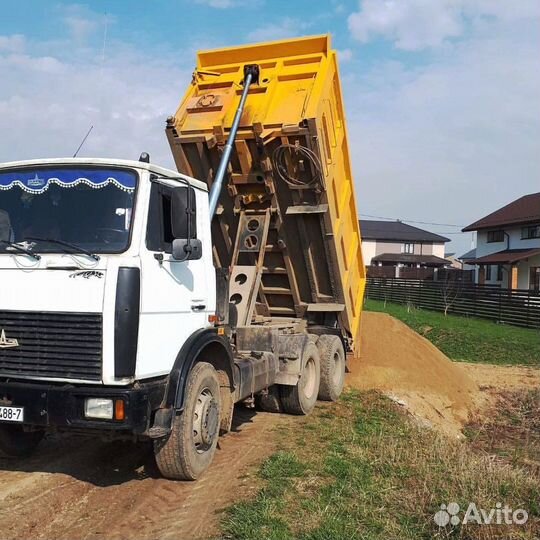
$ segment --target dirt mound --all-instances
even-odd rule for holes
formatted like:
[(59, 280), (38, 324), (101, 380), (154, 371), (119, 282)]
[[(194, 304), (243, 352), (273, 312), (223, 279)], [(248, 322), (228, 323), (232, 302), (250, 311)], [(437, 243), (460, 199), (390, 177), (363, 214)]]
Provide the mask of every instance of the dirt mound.
[(453, 437), (462, 437), (461, 430), (475, 411), (481, 406), (484, 399), (475, 380), (458, 364), (453, 362), (427, 340), (393, 317), (382, 313), (367, 312), (363, 314), (360, 359), (352, 360), (349, 365), (351, 372), (348, 376), (348, 386), (360, 389), (378, 389), (408, 409), (410, 413), (422, 423), (436, 428), (444, 433)]

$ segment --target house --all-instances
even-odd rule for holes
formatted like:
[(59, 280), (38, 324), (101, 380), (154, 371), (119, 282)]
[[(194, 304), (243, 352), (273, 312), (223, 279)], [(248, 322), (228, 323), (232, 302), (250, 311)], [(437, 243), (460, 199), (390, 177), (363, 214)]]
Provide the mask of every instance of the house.
[(363, 256), (366, 266), (385, 266), (417, 268), (441, 268), (451, 264), (444, 258), (445, 250), (445, 244), (450, 239), (404, 223), (400, 221), (389, 221), (367, 220), (361, 219), (360, 224)]
[(521, 197), (464, 228), (463, 232), (476, 231), (477, 235), (477, 244), (475, 258), (468, 262), (477, 266), (477, 283), (497, 284), (508, 289), (529, 289), (538, 291), (540, 287), (540, 192)]
[(476, 259), (476, 248), (474, 248), (459, 257), (458, 256), (458, 260), (461, 264), (461, 268), (464, 270), (474, 270), (476, 267), (470, 262)]
[(452, 253), (445, 253), (444, 259), (445, 258), (448, 262), (449, 268), (462, 269), (462, 264), (458, 258), (457, 258), (455, 253), (451, 252)]

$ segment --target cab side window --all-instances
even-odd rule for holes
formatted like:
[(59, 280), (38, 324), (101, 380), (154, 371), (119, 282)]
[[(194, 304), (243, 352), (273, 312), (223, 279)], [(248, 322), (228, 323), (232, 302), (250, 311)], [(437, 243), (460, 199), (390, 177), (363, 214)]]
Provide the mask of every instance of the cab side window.
[[(175, 238), (196, 238), (196, 203), (194, 190), (186, 187), (171, 187), (154, 182), (151, 187), (146, 242), (147, 250), (152, 251), (162, 251), (168, 253), (172, 253), (172, 243)], [(188, 206), (188, 193), (191, 199)]]

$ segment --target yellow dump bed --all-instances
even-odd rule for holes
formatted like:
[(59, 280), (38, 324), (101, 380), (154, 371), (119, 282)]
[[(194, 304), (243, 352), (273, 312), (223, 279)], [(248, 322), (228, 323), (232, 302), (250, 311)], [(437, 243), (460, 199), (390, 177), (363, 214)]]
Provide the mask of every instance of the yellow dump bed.
[(331, 49), (329, 35), (296, 39), (199, 52), (192, 82), (175, 115), (168, 120), (167, 135), (179, 171), (212, 184), (242, 91), (243, 69), (246, 64), (257, 64), (260, 69), (259, 81), (250, 88), (236, 140), (227, 182), (222, 191), (212, 227), (216, 265), (231, 269), (231, 301), (238, 306), (239, 324), (302, 318), (312, 327), (335, 325), (350, 339), (351, 348), (357, 352), (365, 279), (360, 235), (336, 51)]

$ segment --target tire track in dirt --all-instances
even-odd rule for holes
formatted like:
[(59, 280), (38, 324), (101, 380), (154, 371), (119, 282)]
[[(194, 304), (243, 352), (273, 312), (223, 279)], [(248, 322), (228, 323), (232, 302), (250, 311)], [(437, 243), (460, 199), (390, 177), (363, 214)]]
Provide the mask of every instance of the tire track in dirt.
[(103, 442), (72, 436), (55, 436), (45, 441), (32, 458), (23, 461), (0, 457), (0, 528), (3, 540), (94, 539), (150, 539), (205, 538), (218, 533), (219, 512), (230, 503), (256, 492), (257, 484), (251, 473), (251, 468), (274, 450), (272, 430), (294, 420), (289, 416), (250, 411), (237, 406), (233, 431), (222, 438), (213, 465), (198, 482), (175, 482), (160, 478), (153, 461), (150, 445), (136, 445), (124, 442)]

